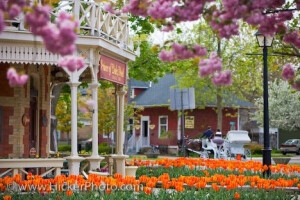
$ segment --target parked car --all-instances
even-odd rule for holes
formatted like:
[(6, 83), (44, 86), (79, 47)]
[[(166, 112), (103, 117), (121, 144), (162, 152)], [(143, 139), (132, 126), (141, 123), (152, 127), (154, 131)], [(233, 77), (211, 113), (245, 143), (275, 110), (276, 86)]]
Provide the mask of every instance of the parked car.
[(298, 156), (300, 153), (300, 139), (290, 139), (288, 140), (282, 144), (281, 145), (280, 150), (283, 155), (286, 155), (286, 153), (296, 153)]

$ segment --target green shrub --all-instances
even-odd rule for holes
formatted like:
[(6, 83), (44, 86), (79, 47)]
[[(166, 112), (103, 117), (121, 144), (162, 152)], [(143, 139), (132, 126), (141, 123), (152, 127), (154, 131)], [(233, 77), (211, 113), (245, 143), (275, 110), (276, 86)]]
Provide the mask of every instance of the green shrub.
[(252, 143), (248, 143), (250, 144), (246, 144), (245, 143), (244, 148), (246, 148), (250, 150), (252, 155), (255, 154), (262, 154), (262, 152), (263, 146), (260, 144)]
[[(98, 147), (98, 153), (101, 154), (111, 154), (112, 152), (112, 147), (108, 146), (107, 143), (100, 143)], [(113, 147), (113, 151), (115, 152), (115, 147)]]
[(59, 145), (58, 147), (58, 151), (61, 152), (70, 152), (71, 150), (71, 145), (67, 144), (62, 144), (64, 145)]

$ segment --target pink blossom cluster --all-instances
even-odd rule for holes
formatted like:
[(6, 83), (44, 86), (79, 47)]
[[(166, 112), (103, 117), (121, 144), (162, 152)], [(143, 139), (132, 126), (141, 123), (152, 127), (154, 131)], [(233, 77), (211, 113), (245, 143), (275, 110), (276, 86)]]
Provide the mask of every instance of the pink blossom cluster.
[(204, 77), (212, 74), (218, 71), (221, 71), (222, 69), (222, 62), (220, 58), (218, 57), (216, 52), (212, 52), (210, 55), (210, 58), (208, 59), (201, 60), (199, 63), (199, 75), (200, 77)]
[(299, 74), (297, 77), (296, 74), (295, 69), (291, 63), (286, 64), (283, 68), (282, 73), (282, 77), (290, 83), (291, 87), (295, 89), (300, 91), (300, 78)]
[(198, 45), (194, 45), (193, 49), (192, 47), (191, 49), (184, 45), (181, 45), (177, 43), (173, 43), (171, 51), (168, 51), (162, 50), (159, 55), (160, 59), (166, 62), (171, 62), (177, 60), (182, 60), (192, 58), (199, 56), (203, 56), (207, 54), (206, 48), (202, 47)]
[(56, 53), (64, 56), (71, 54), (76, 50), (75, 41), (77, 38), (76, 32), (75, 32), (78, 27), (78, 22), (73, 20), (71, 15), (63, 11), (59, 13), (59, 15), (56, 20), (56, 24), (52, 24), (50, 21), (50, 15), (51, 7), (38, 5), (33, 8), (33, 12), (27, 13), (26, 17), (26, 21), (30, 26), (33, 34), (41, 36), (45, 45), (47, 50), (53, 53)]
[(120, 11), (115, 10), (112, 4), (110, 3), (106, 3), (103, 8), (105, 11), (110, 13), (113, 14), (117, 15), (121, 13)]
[(282, 77), (286, 80), (291, 80), (295, 78), (295, 71), (292, 65), (292, 64), (289, 63), (287, 64), (283, 67), (282, 73)]
[[(204, 6), (206, 2), (210, 2), (213, 0), (187, 0), (181, 3), (176, 0), (159, 0), (155, 1), (145, 0), (130, 0), (128, 4), (124, 6), (122, 10), (120, 10), (124, 13), (129, 12), (134, 15), (144, 16), (142, 17), (150, 16), (154, 19), (159, 20), (165, 20), (168, 22), (165, 28), (163, 25), (163, 31), (168, 31), (173, 30), (173, 24), (186, 21), (192, 21), (200, 19), (200, 15), (203, 11)], [(108, 7), (107, 11), (112, 12), (110, 13), (115, 13), (115, 11)]]
[(125, 13), (129, 12), (134, 15), (146, 17), (148, 15), (147, 10), (150, 6), (151, 4), (151, 0), (130, 0), (128, 4), (127, 4), (122, 8), (122, 12)]
[(50, 20), (50, 16), (51, 8), (48, 6), (36, 5), (38, 6), (34, 6), (32, 10), (25, 15), (25, 19), (27, 24), (30, 26), (30, 30), (33, 34), (42, 36), (43, 32), (43, 28), (48, 24)]
[(212, 52), (210, 55), (209, 59), (205, 59), (200, 61), (199, 64), (199, 76), (202, 77), (208, 76), (212, 75), (212, 80), (211, 78), (212, 83), (216, 86), (230, 85), (232, 82), (232, 78), (231, 71), (229, 70), (221, 71), (222, 69), (222, 62), (220, 58), (218, 57), (216, 52)]
[(66, 56), (62, 58), (62, 59), (58, 61), (58, 65), (61, 67), (64, 67), (70, 71), (73, 72), (82, 68), (85, 66), (84, 61), (82, 57), (78, 57), (73, 55), (68, 55), (70, 56)]
[(148, 11), (148, 15), (149, 15), (154, 19), (164, 19), (172, 17), (175, 13), (175, 7), (173, 7), (173, 0), (157, 0), (149, 7)]
[(215, 10), (212, 15), (212, 18), (210, 23), (212, 28), (218, 32), (220, 36), (227, 39), (231, 37), (231, 35), (237, 35), (239, 26), (238, 25), (238, 20), (241, 19), (252, 25), (258, 25), (260, 32), (266, 35), (273, 35), (277, 32), (285, 31), (286, 27), (284, 24), (285, 21), (290, 20), (293, 16), (291, 12), (283, 12), (265, 15), (263, 12), (269, 9), (274, 9), (283, 5), (285, 1), (283, 0), (268, 0), (264, 1), (256, 0), (251, 1), (227, 0), (223, 0), (223, 10)]
[(19, 15), (24, 7), (27, 5), (26, 0), (0, 0), (0, 33), (4, 30), (5, 26), (4, 15), (8, 16), (9, 19), (13, 19)]
[(299, 49), (300, 49), (300, 34), (299, 30), (297, 31), (295, 31), (291, 33), (286, 34), (283, 39), (283, 41), (294, 46)]
[(18, 74), (14, 68), (9, 68), (6, 75), (9, 82), (9, 84), (11, 87), (18, 86), (22, 86), (26, 83), (28, 79), (28, 75), (24, 74)]
[(212, 83), (216, 86), (220, 86), (231, 85), (232, 83), (232, 75), (230, 70), (226, 70), (224, 71), (218, 72), (214, 74), (212, 80), (211, 78)]

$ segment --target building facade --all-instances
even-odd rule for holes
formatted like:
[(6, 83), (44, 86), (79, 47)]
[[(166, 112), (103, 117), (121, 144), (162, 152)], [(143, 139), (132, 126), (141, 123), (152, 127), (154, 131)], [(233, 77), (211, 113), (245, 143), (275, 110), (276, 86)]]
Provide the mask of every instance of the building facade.
[[(181, 117), (180, 111), (175, 110), (170, 110), (170, 88), (177, 85), (174, 75), (168, 74), (159, 80), (158, 83), (147, 83), (134, 80), (130, 80), (129, 85), (130, 94), (135, 94), (129, 97), (129, 103), (134, 102), (137, 107), (143, 108), (136, 117), (134, 121), (132, 135), (128, 141), (128, 150), (130, 153), (137, 152), (144, 147), (148, 147), (152, 145), (167, 146), (170, 148), (177, 148), (177, 141), (182, 138)], [(191, 110), (185, 110), (185, 121), (184, 136), (190, 138), (199, 138), (209, 125), (215, 133), (217, 127), (217, 119), (216, 104), (211, 103), (202, 109), (198, 108)], [(224, 137), (228, 131), (234, 129), (242, 129), (242, 125), (248, 120), (246, 113), (254, 105), (249, 102), (236, 99), (234, 103), (227, 103), (223, 106), (222, 115), (222, 131)], [(243, 112), (243, 116), (239, 114)]]

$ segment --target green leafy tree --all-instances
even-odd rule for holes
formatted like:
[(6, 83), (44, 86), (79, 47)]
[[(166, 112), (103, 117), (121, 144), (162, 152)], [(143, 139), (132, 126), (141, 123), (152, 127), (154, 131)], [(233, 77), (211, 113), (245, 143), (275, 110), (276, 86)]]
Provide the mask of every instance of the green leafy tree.
[[(180, 61), (170, 64), (176, 73), (176, 76), (179, 81), (180, 87), (194, 87), (196, 92), (197, 106), (204, 107), (214, 102), (217, 106), (218, 124), (218, 128), (222, 130), (222, 109), (226, 102), (233, 102), (236, 97), (243, 99), (253, 100), (257, 97), (261, 95), (262, 89), (262, 79), (261, 60), (256, 56), (246, 56), (247, 53), (256, 52), (258, 48), (255, 41), (255, 37), (249, 37), (253, 31), (245, 25), (241, 26), (241, 36), (233, 38), (229, 40), (220, 40), (204, 21), (202, 21), (191, 29), (193, 30), (184, 30), (187, 34), (183, 37), (174, 36), (175, 40), (185, 44), (191, 43), (197, 43), (207, 47), (209, 52), (216, 51), (222, 59), (224, 69), (231, 69), (233, 72), (233, 84), (230, 86), (217, 87), (212, 84), (210, 78), (199, 78), (198, 59), (184, 61)], [(247, 38), (246, 41), (243, 36)]]
[(65, 133), (67, 134), (68, 142), (69, 144), (69, 134), (71, 130), (71, 97), (69, 93), (61, 93), (56, 108), (57, 125), (57, 130), (59, 130), (63, 133)]
[[(100, 134), (107, 134), (111, 132), (116, 132), (116, 104), (115, 89), (111, 83), (106, 82), (104, 83), (102, 82), (101, 86), (98, 91), (98, 126)], [(129, 119), (134, 117), (134, 116), (139, 110), (135, 110), (134, 108), (134, 104), (126, 104), (125, 102), (124, 117), (124, 129), (125, 131), (127, 127), (129, 122)]]
[[(59, 130), (63, 133), (66, 133), (67, 135), (68, 145), (70, 142), (71, 123), (71, 97), (70, 93), (66, 92), (60, 94), (56, 108), (57, 127), (57, 130)], [(78, 127), (82, 127), (84, 125), (78, 121), (77, 125)], [(79, 115), (77, 116), (80, 116), (80, 114), (78, 111)]]
[(137, 80), (144, 81), (157, 81), (158, 78), (163, 76), (165, 73), (169, 71), (169, 68), (161, 61), (160, 60), (158, 56), (158, 51), (155, 50), (155, 48), (151, 48), (151, 44), (148, 41), (144, 40), (140, 42), (140, 55), (138, 58), (137, 56), (135, 61), (129, 63), (129, 74), (130, 78), (133, 78)]

